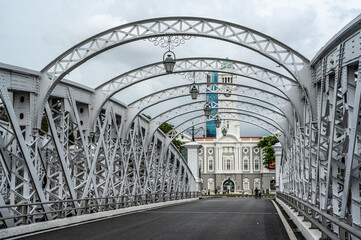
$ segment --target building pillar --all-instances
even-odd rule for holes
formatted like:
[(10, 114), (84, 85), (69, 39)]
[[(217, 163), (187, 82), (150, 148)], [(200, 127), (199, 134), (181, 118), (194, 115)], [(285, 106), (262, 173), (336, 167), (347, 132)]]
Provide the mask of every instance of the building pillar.
[[(249, 172), (252, 173), (253, 173), (253, 163), (254, 165), (253, 158), (253, 147), (251, 146), (249, 146), (250, 155), (249, 164)], [(261, 185), (262, 187), (262, 182)]]
[(217, 155), (219, 167), (219, 169), (218, 169), (221, 174), (223, 170), (223, 162), (222, 155), (220, 151), (220, 147), (215, 148), (217, 149)]
[(235, 166), (235, 171), (236, 173), (240, 173), (240, 164), (239, 149), (239, 144), (236, 144), (236, 145), (234, 153), (235, 159), (234, 158)]
[(274, 145), (273, 148), (275, 152), (275, 163), (276, 177), (276, 181), (275, 188), (276, 186), (276, 191), (280, 191), (280, 179), (281, 181), (280, 172), (280, 168), (282, 153), (282, 147), (280, 143), (278, 143)]
[(201, 191), (201, 179), (199, 173), (199, 158), (198, 149), (202, 147), (203, 146), (195, 142), (191, 142), (184, 145), (184, 147), (186, 147), (188, 151), (188, 165), (195, 179), (195, 186), (191, 186), (191, 191)]

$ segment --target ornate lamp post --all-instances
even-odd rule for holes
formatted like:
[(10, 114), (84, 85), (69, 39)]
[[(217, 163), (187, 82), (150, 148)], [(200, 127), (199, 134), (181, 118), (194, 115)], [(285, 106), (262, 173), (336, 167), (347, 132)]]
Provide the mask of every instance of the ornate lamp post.
[(225, 97), (229, 97), (232, 95), (230, 93), (231, 91), (228, 87), (225, 91), (224, 95)]
[(192, 85), (190, 85), (190, 92), (189, 90), (192, 100), (196, 100), (198, 96), (199, 92), (199, 87), (195, 82), (195, 72), (193, 72), (193, 80), (194, 80)]
[(226, 127), (223, 127), (222, 130), (222, 135), (225, 136), (227, 135), (227, 131)]
[[(169, 51), (166, 52), (163, 56), (163, 63), (167, 74), (169, 74), (173, 72), (175, 64), (175, 60), (176, 58), (174, 52), (173, 52), (169, 50)], [(167, 54), (167, 58), (166, 56)]]
[(210, 116), (211, 114), (212, 108), (207, 104), (206, 103), (204, 110), (205, 116)]
[(150, 42), (153, 42), (155, 46), (160, 46), (160, 47), (168, 49), (168, 51), (164, 53), (163, 58), (163, 63), (167, 74), (169, 74), (173, 72), (175, 65), (176, 61), (176, 57), (174, 52), (170, 51), (181, 44), (184, 44), (185, 40), (189, 40), (192, 36), (179, 36), (167, 35), (165, 36), (159, 36), (147, 38)]
[[(193, 143), (195, 140), (194, 135), (201, 131), (202, 129), (203, 133), (203, 139), (205, 136), (204, 128), (202, 127), (196, 128), (195, 129), (193, 125), (191, 128), (192, 129), (186, 129), (185, 131), (191, 134)], [(181, 136), (182, 140), (184, 137), (183, 133)]]
[(217, 116), (214, 122), (215, 122), (216, 128), (219, 128), (221, 124), (221, 118), (218, 117), (220, 116)]

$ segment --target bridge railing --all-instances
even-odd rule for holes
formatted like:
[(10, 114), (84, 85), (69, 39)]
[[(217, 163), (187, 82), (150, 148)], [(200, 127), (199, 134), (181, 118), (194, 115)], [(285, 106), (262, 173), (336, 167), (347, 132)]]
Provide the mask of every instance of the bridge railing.
[[(162, 193), (138, 195), (119, 196), (109, 197), (90, 198), (70, 200), (72, 199), (55, 201), (44, 202), (28, 203), (13, 205), (0, 206), (0, 210), (7, 209), (14, 214), (10, 216), (1, 216), (0, 220), (1, 224), (0, 228), (8, 228), (7, 224), (9, 220), (20, 223), (16, 225), (24, 225), (29, 223), (46, 221), (47, 214), (55, 215), (55, 219), (59, 219), (74, 216), (94, 213), (130, 207), (162, 202), (187, 199), (200, 197), (200, 192), (177, 192), (173, 193)], [(49, 211), (38, 211), (42, 205), (48, 205), (51, 210)], [(33, 213), (28, 209), (38, 209)], [(29, 221), (31, 217), (34, 221)]]
[[(322, 232), (322, 239), (343, 239), (341, 240), (350, 239), (361, 239), (361, 231), (354, 227), (346, 223), (340, 219), (327, 213), (296, 197), (292, 196), (279, 192), (278, 191), (276, 197), (284, 202), (293, 209), (298, 212), (298, 216), (303, 216), (305, 221), (306, 220), (311, 223), (311, 228), (316, 229), (316, 228)], [(337, 226), (335, 230), (333, 224)], [(351, 235), (354, 238), (350, 238)]]

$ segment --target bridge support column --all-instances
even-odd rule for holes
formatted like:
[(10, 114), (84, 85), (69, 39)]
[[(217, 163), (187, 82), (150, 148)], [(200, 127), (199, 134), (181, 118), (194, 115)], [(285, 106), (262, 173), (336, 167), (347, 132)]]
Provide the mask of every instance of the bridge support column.
[(191, 188), (191, 191), (201, 191), (201, 182), (199, 164), (199, 158), (198, 149), (202, 148), (202, 145), (199, 144), (195, 142), (191, 142), (184, 145), (184, 147), (186, 147), (188, 151), (188, 165), (195, 179), (195, 183), (194, 187), (192, 184)]
[(276, 185), (276, 190), (277, 192), (283, 190), (279, 188), (281, 186), (280, 182), (282, 178), (280, 175), (281, 166), (282, 150), (282, 145), (279, 143), (278, 143), (274, 145), (273, 148), (275, 152), (275, 158), (276, 182), (275, 187)]

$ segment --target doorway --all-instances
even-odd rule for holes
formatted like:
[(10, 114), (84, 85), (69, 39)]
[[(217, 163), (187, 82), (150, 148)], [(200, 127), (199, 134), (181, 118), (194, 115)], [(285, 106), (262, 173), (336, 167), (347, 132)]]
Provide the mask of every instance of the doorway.
[(235, 189), (234, 188), (235, 185), (233, 181), (229, 179), (228, 179), (224, 181), (223, 186), (223, 191), (226, 191), (230, 193), (230, 192), (234, 192)]

